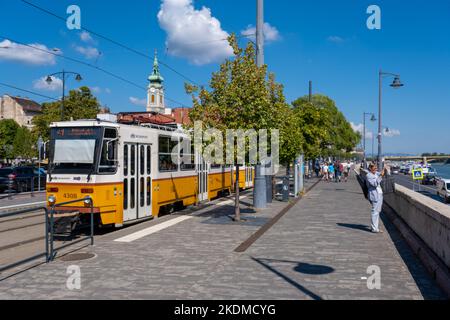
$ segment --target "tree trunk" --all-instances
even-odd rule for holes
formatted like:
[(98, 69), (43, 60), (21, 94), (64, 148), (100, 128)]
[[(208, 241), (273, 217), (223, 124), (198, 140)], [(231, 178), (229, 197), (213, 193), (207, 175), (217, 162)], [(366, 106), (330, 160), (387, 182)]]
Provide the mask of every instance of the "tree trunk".
[(239, 176), (240, 170), (239, 165), (236, 165), (236, 172), (235, 191), (235, 216), (234, 220), (237, 222), (240, 222), (241, 220), (240, 203), (240, 199), (239, 180)]

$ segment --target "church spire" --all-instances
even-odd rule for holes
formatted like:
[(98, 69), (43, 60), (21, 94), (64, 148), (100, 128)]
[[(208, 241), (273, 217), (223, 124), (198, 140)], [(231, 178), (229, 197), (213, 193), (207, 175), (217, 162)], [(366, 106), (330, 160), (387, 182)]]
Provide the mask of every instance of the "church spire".
[(164, 79), (161, 75), (159, 68), (159, 64), (157, 56), (157, 52), (155, 49), (155, 56), (154, 60), (152, 73), (148, 79), (150, 83), (148, 87), (147, 110), (147, 112), (152, 112), (164, 114), (165, 112), (164, 89), (163, 85)]
[(157, 56), (157, 50), (155, 50), (155, 54), (153, 66), (153, 70), (151, 76), (150, 74), (149, 80), (151, 84), (157, 84), (161, 85), (164, 81), (164, 79), (161, 75), (159, 69), (159, 64)]

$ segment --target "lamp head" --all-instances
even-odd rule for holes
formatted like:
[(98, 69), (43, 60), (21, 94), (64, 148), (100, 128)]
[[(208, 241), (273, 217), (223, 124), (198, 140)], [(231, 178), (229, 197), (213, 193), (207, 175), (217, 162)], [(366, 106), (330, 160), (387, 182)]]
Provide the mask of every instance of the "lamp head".
[(48, 76), (46, 80), (46, 82), (49, 86), (53, 81), (51, 76), (50, 76)]
[(401, 81), (399, 76), (396, 76), (394, 79), (393, 83), (390, 85), (395, 89), (397, 89), (403, 87), (404, 85)]

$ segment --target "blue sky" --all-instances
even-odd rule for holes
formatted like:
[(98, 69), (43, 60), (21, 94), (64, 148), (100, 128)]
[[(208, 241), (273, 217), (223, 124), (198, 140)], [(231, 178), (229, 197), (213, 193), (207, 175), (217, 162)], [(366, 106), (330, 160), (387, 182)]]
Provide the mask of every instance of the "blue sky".
[[(265, 0), (265, 20), (269, 23), (265, 62), (285, 87), (285, 93), (289, 101), (307, 93), (309, 80), (313, 80), (315, 93), (323, 93), (334, 99), (347, 118), (356, 125), (362, 124), (362, 112), (377, 112), (378, 86), (378, 69), (401, 74), (405, 87), (397, 92), (389, 87), (390, 79), (384, 79), (384, 122), (395, 136), (384, 138), (385, 151), (393, 153), (450, 152), (449, 122), (450, 118), (450, 0), (376, 1), (353, 0), (339, 1), (315, 1)], [(240, 33), (255, 23), (255, 1), (164, 0), (166, 6), (158, 19), (162, 0), (105, 1), (28, 0), (63, 17), (69, 5), (76, 4), (81, 8), (82, 26), (102, 34), (149, 55), (157, 48), (161, 60), (199, 84), (207, 83), (210, 75), (229, 52), (225, 42), (220, 40), (225, 33)], [(98, 66), (143, 86), (147, 86), (147, 78), (151, 71), (151, 61), (94, 36), (82, 39), (80, 31), (67, 29), (64, 22), (41, 12), (18, 0), (0, 1), (0, 12), (10, 12), (0, 20), (0, 36), (29, 44), (38, 44), (50, 49), (58, 48), (66, 55)], [(60, 90), (50, 91), (39, 83), (39, 79), (49, 74), (64, 69), (81, 73), (84, 79), (83, 84), (93, 87), (102, 104), (109, 106), (114, 112), (144, 110), (144, 107), (131, 103), (146, 97), (146, 92), (93, 69), (72, 62), (29, 51), (11, 54), (11, 49), (0, 49), (0, 81), (54, 97), (60, 96)], [(184, 78), (162, 66), (161, 70), (165, 79), (167, 97), (190, 106), (190, 99), (184, 92)], [(368, 30), (366, 8), (372, 4), (379, 5), (382, 11), (382, 30)], [(0, 86), (0, 93), (30, 95)], [(72, 78), (68, 83), (69, 89), (78, 85)], [(177, 107), (177, 103), (166, 101), (170, 106)], [(36, 98), (39, 103), (46, 99)], [(372, 144), (368, 140), (369, 152)], [(13, 50), (24, 50), (20, 47)]]

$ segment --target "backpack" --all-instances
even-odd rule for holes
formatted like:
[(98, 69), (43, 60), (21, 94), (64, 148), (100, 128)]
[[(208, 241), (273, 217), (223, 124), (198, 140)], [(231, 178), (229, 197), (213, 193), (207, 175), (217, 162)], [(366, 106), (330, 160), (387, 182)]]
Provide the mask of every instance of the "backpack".
[(357, 175), (357, 179), (360, 185), (366, 199), (369, 200), (369, 193), (365, 178), (364, 179), (361, 175)]

